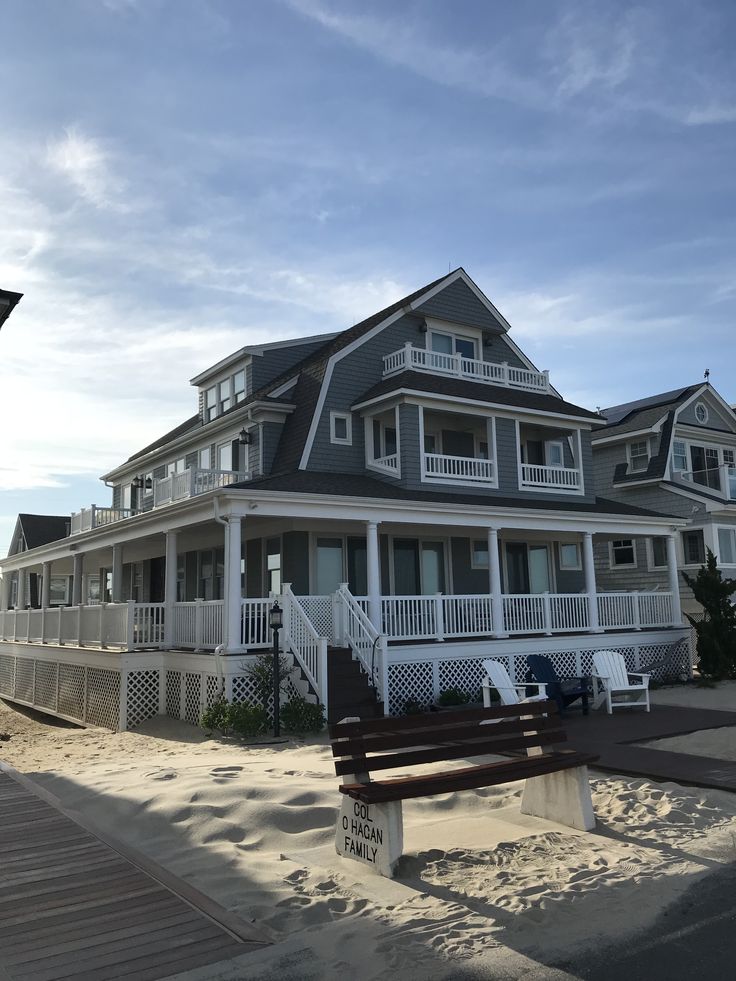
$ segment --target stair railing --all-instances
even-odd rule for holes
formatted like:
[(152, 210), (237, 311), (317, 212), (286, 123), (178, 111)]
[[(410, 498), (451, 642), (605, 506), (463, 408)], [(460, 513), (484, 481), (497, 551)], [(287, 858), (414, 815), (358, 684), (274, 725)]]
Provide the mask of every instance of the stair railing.
[(291, 652), (312, 686), (320, 702), (326, 706), (328, 694), (327, 665), (327, 638), (320, 637), (303, 607), (292, 591), (291, 584), (285, 583), (282, 588), (283, 628), (281, 634), (282, 648)]
[(378, 631), (349, 589), (348, 584), (344, 583), (339, 586), (335, 596), (339, 627), (335, 632), (353, 652), (378, 693), (379, 699), (383, 700), (387, 691), (387, 665), (385, 637)]

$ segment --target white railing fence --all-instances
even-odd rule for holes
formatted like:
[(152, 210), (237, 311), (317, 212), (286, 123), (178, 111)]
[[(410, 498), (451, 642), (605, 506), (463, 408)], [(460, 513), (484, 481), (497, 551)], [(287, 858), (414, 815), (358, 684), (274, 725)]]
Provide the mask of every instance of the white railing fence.
[(242, 619), (241, 644), (249, 649), (266, 649), (272, 646), (272, 634), (269, 624), (269, 611), (273, 603), (273, 599), (267, 598), (241, 599)]
[(171, 641), (173, 647), (184, 649), (214, 649), (223, 643), (223, 618), (224, 600), (196, 600), (191, 602), (176, 602), (173, 607), (174, 618)]
[(132, 509), (126, 508), (101, 507), (93, 505), (88, 508), (83, 508), (79, 511), (71, 514), (69, 535), (73, 535), (92, 530), (124, 519), (131, 516), (134, 512)]
[(511, 366), (507, 363), (498, 363), (463, 357), (459, 354), (450, 354), (414, 347), (408, 342), (403, 348), (384, 357), (384, 376), (407, 370), (417, 370), (452, 375), (486, 383), (542, 392), (547, 392), (550, 387), (548, 371), (542, 372)]
[(424, 468), (427, 477), (437, 477), (450, 480), (463, 480), (485, 482), (492, 482), (494, 478), (494, 462), (487, 459), (455, 456), (432, 453), (424, 453)]
[(249, 479), (248, 472), (209, 470), (195, 468), (189, 468), (183, 471), (155, 480), (153, 487), (154, 508), (169, 503), (190, 498), (207, 492)]
[(291, 652), (302, 669), (322, 704), (327, 704), (328, 691), (327, 686), (327, 638), (319, 635), (308, 615), (293, 592), (289, 583), (285, 583), (282, 588), (283, 626), (281, 641), (283, 648)]
[(381, 698), (386, 690), (386, 673), (385, 639), (373, 625), (361, 604), (350, 592), (347, 584), (342, 584), (335, 595), (335, 643), (345, 644), (350, 647)]
[(526, 486), (535, 486), (547, 488), (576, 489), (581, 486), (581, 473), (580, 469), (521, 463), (521, 485)]

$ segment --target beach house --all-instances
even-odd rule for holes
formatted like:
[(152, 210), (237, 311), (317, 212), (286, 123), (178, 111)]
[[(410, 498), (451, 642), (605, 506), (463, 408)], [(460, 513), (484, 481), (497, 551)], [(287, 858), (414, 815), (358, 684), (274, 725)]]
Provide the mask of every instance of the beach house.
[[(0, 619), (0, 694), (65, 715), (124, 728), (160, 711), (195, 722), (223, 684), (229, 698), (253, 697), (243, 660), (271, 646), (267, 614), (276, 596), (285, 615), (281, 639), (298, 689), (346, 715), (372, 701), (389, 713), (401, 713), (408, 701), (427, 706), (447, 687), (479, 692), (483, 657), (498, 657), (522, 681), (528, 652), (549, 654), (562, 674), (587, 674), (596, 649), (623, 651), (633, 671), (682, 638), (683, 665), (690, 665), (678, 593), (676, 543), (688, 520), (639, 502), (596, 496), (591, 435), (606, 422), (597, 413), (568, 402), (512, 339), (509, 324), (463, 269), (457, 269), (341, 332), (243, 347), (192, 378), (194, 411), (188, 419), (102, 476), (112, 499), (69, 515), (68, 535), (12, 553), (0, 563), (3, 579)], [(595, 551), (625, 540), (651, 540), (664, 559), (662, 584), (633, 592), (626, 581), (605, 592), (596, 580)], [(53, 603), (66, 577), (65, 604)], [(341, 657), (357, 668), (351, 676)]]

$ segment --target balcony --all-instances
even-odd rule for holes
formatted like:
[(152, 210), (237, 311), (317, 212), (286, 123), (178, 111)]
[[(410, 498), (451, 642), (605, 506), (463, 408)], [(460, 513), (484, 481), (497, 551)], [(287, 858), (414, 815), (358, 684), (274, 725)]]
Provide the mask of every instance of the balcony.
[(549, 375), (547, 371), (540, 372), (512, 366), (507, 363), (497, 363), (463, 357), (459, 354), (447, 354), (414, 347), (408, 342), (403, 348), (384, 357), (384, 366), (383, 377), (386, 378), (403, 371), (412, 370), (457, 377), (472, 381), (542, 393), (550, 392)]
[(706, 492), (711, 493), (728, 501), (736, 501), (736, 466), (729, 464), (724, 464), (719, 466), (704, 470), (675, 472), (674, 476), (689, 484), (693, 484), (703, 487)]
[[(245, 472), (204, 470), (196, 468), (190, 468), (184, 471), (154, 481), (153, 490), (153, 507), (157, 508), (164, 505), (204, 494), (204, 493), (250, 479), (250, 475)], [(93, 505), (71, 514), (70, 535), (72, 536), (112, 524), (141, 513), (144, 509), (102, 507)]]
[(562, 467), (531, 464), (522, 463), (520, 469), (521, 474), (520, 481), (522, 487), (533, 488), (539, 488), (547, 490), (554, 489), (569, 491), (574, 490), (579, 490), (581, 486), (581, 474), (579, 469)]
[(483, 483), (493, 483), (495, 479), (494, 462), (487, 459), (447, 455), (435, 453), (424, 453), (424, 469), (427, 478), (436, 478), (444, 481), (453, 480)]

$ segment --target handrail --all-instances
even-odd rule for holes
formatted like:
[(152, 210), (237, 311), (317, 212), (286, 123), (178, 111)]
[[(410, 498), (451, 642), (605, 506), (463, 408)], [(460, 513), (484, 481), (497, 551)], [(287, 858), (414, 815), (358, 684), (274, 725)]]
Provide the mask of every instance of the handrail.
[(386, 690), (385, 665), (385, 637), (378, 631), (356, 599), (351, 593), (347, 584), (341, 584), (335, 594), (338, 609), (341, 619), (340, 634), (356, 656), (362, 668), (382, 699)]
[(321, 702), (326, 705), (328, 693), (327, 683), (327, 638), (319, 635), (307, 614), (292, 591), (290, 583), (283, 583), (282, 590), (283, 624), (282, 639), (283, 646), (288, 648), (298, 662)]
[(540, 372), (510, 365), (506, 362), (500, 363), (465, 357), (459, 354), (451, 354), (415, 347), (408, 341), (403, 348), (384, 356), (384, 377), (410, 369), (457, 376), (496, 385), (540, 392), (548, 392), (550, 387), (548, 370)]

